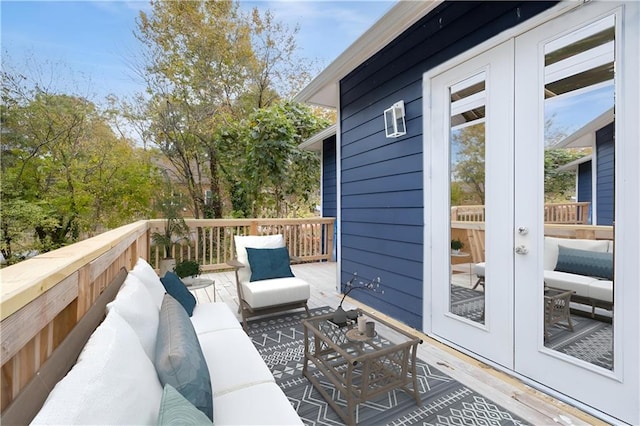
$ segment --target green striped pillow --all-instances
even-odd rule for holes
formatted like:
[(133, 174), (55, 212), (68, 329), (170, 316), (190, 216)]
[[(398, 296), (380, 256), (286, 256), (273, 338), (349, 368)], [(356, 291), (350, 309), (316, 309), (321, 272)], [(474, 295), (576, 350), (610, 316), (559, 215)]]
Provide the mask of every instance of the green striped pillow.
[(172, 385), (165, 384), (159, 412), (158, 425), (211, 425), (213, 424), (207, 416), (179, 393)]

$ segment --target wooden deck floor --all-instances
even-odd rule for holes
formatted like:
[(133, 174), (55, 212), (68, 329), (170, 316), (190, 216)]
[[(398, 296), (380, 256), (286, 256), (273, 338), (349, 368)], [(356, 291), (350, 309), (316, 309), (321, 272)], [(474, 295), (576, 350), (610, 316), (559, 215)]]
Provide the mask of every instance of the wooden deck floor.
[[(495, 369), (433, 339), (418, 331), (385, 316), (390, 321), (421, 337), (424, 342), (418, 349), (418, 357), (428, 363), (435, 366), (465, 385), (509, 410), (531, 424), (538, 425), (592, 425), (605, 423), (575, 408), (553, 398), (526, 385), (517, 379)], [(311, 263), (291, 266), (295, 275), (308, 281), (312, 288), (309, 308), (325, 306), (337, 307), (342, 296), (336, 291), (337, 263)], [(204, 276), (215, 280), (216, 301), (226, 303), (236, 314), (239, 320), (237, 295), (234, 272), (205, 273)], [(215, 290), (211, 287), (193, 291), (199, 302), (213, 302)], [(343, 306), (347, 309), (357, 307), (376, 313), (373, 309), (347, 297)]]

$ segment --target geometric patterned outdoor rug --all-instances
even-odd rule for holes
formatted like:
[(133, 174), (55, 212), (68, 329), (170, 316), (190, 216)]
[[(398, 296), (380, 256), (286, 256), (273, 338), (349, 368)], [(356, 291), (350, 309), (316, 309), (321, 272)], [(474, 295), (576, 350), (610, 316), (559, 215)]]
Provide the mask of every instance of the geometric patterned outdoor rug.
[[(571, 315), (573, 331), (569, 330), (563, 323), (555, 324), (549, 328), (549, 339), (545, 342), (545, 346), (587, 362), (611, 370), (613, 369), (613, 333), (612, 324), (583, 316)], [(470, 319), (479, 323), (484, 323), (484, 293), (479, 291), (459, 286), (451, 285), (451, 313)]]
[[(380, 396), (372, 401), (360, 404), (356, 407), (356, 423), (364, 425), (516, 425), (526, 424), (523, 420), (481, 395), (463, 385), (433, 366), (418, 359), (417, 365), (419, 393), (422, 401), (422, 407), (418, 407), (413, 397), (398, 389)], [(303, 310), (263, 319), (259, 319), (249, 322), (249, 336), (272, 372), (279, 386), (284, 392), (306, 425), (343, 425), (340, 418), (302, 373), (304, 354), (303, 330), (301, 322), (307, 316)], [(346, 406), (346, 401), (328, 380), (324, 380), (317, 370), (312, 369), (328, 391), (341, 406)], [(319, 315), (332, 312), (330, 307), (311, 309), (311, 315)]]
[(573, 332), (562, 324), (556, 324), (549, 328), (549, 338), (545, 345), (547, 347), (609, 370), (613, 370), (613, 333), (612, 324), (581, 316), (571, 315), (573, 328)]

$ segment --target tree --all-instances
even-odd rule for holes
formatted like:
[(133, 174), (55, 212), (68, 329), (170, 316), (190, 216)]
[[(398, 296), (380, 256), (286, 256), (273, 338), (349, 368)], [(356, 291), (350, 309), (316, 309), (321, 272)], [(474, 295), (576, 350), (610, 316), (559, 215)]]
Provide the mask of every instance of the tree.
[(452, 152), (456, 153), (455, 163), (451, 164), (453, 173), (452, 181), (458, 181), (466, 184), (467, 192), (472, 198), (472, 202), (483, 205), (485, 201), (485, 126), (483, 122), (475, 125), (465, 127), (453, 133), (451, 139), (452, 147)]
[(83, 234), (90, 235), (106, 227), (116, 226), (146, 214), (154, 185), (154, 175), (145, 156), (128, 141), (114, 135), (104, 116), (93, 103), (79, 96), (55, 93), (12, 70), (3, 71), (2, 98), (2, 131), (3, 137), (1, 167), (2, 171), (2, 238), (2, 249), (5, 259), (15, 255), (14, 246), (24, 249), (50, 250), (76, 240)]
[[(220, 146), (225, 133), (245, 116), (257, 109), (268, 107), (280, 98), (280, 93), (293, 93), (292, 87), (298, 88), (310, 75), (303, 62), (293, 60), (296, 28), (293, 32), (273, 19), (271, 12), (259, 13), (256, 8), (248, 15), (240, 13), (237, 2), (190, 1), (186, 2), (153, 2), (151, 14), (140, 13), (137, 36), (145, 48), (144, 61), (138, 72), (145, 79), (150, 99), (146, 116), (151, 119), (151, 134), (154, 142), (166, 156), (175, 174), (174, 179), (187, 189), (191, 198), (194, 217), (222, 217), (225, 192), (236, 193), (238, 179), (227, 178), (231, 186), (225, 189), (221, 180)], [(204, 200), (204, 182), (208, 182), (212, 199)]]
[(222, 130), (220, 136), (224, 175), (232, 189), (231, 196), (235, 215), (245, 217), (265, 216), (270, 217), (285, 217), (303, 210), (309, 211), (315, 205), (313, 195), (317, 193), (320, 175), (319, 156), (315, 153), (299, 150), (298, 145), (307, 138), (328, 124), (327, 120), (317, 118), (309, 108), (300, 104), (284, 101), (270, 107), (258, 110), (236, 125)]

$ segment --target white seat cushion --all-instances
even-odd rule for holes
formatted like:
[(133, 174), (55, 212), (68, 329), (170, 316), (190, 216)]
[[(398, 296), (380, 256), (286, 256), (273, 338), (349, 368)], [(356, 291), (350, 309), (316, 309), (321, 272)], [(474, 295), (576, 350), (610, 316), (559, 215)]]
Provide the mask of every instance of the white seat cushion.
[(598, 280), (594, 278), (575, 274), (556, 271), (544, 271), (544, 279), (546, 286), (567, 290), (575, 291), (576, 295), (584, 297), (590, 297), (590, 291), (589, 289), (590, 285)]
[(287, 398), (276, 383), (264, 383), (245, 388), (219, 396), (214, 396), (214, 424), (235, 425), (303, 425), (302, 421)]
[(600, 300), (613, 303), (613, 282), (608, 280), (595, 280), (590, 284), (589, 289), (589, 296), (593, 299)]
[[(224, 330), (202, 334), (198, 337), (213, 385), (214, 397), (239, 389), (256, 384), (269, 382), (275, 383), (274, 377), (247, 335), (243, 330)], [(218, 406), (214, 404), (214, 417), (218, 412)], [(252, 400), (245, 400), (246, 405)], [(248, 411), (245, 404), (244, 411)]]
[(242, 282), (244, 300), (253, 308), (259, 308), (284, 304), (300, 301), (308, 300), (310, 296), (310, 285), (304, 280), (294, 277), (289, 277), (285, 278), (279, 278), (250, 282)]
[(197, 335), (212, 332), (229, 329), (241, 329), (241, 324), (226, 304), (221, 302), (216, 303), (200, 303), (195, 306), (191, 320)]

